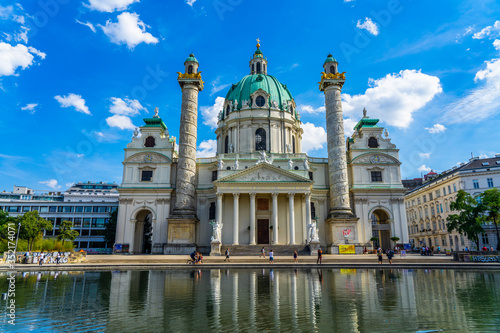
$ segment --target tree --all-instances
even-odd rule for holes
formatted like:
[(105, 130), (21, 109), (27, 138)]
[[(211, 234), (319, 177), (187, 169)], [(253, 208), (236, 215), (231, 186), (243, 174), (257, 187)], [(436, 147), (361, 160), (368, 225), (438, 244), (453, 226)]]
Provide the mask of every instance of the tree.
[(498, 225), (500, 222), (500, 192), (497, 188), (493, 188), (485, 191), (480, 195), (480, 199), (479, 208), (484, 218), (485, 222), (492, 222), (495, 227), (496, 231), (497, 239), (497, 250), (500, 250), (500, 235)]
[(447, 225), (447, 230), (451, 233), (454, 229), (476, 243), (478, 250), (479, 248), (479, 234), (483, 232), (484, 230), (481, 224), (480, 210), (481, 208), (473, 196), (463, 190), (459, 190), (455, 201), (450, 203), (450, 207), (452, 211), (457, 211), (459, 214), (452, 214), (447, 217), (448, 224)]
[(379, 240), (379, 238), (377, 237), (372, 237), (371, 236), (370, 241), (374, 243), (372, 243), (373, 249), (375, 249), (375, 242), (378, 242)]
[(116, 210), (110, 213), (108, 221), (106, 225), (105, 224), (104, 237), (105, 241), (108, 247), (112, 247), (115, 242), (116, 237), (117, 217), (118, 211)]
[(28, 247), (29, 251), (31, 251), (36, 238), (42, 235), (43, 230), (52, 231), (53, 227), (51, 222), (43, 218), (39, 214), (37, 210), (25, 213), (20, 219), (21, 226), (20, 231), (19, 237), (28, 241)]
[(9, 223), (13, 223), (15, 224), (16, 232), (17, 232), (18, 219), (9, 215), (6, 211), (0, 210), (0, 239), (7, 239), (8, 235), (8, 225)]
[(73, 226), (73, 222), (64, 220), (65, 221), (62, 221), (59, 227), (59, 234), (57, 237), (58, 240), (62, 241), (63, 246), (65, 241), (65, 240), (69, 240), (73, 241), (75, 238), (79, 236), (79, 234), (76, 230), (72, 230)]

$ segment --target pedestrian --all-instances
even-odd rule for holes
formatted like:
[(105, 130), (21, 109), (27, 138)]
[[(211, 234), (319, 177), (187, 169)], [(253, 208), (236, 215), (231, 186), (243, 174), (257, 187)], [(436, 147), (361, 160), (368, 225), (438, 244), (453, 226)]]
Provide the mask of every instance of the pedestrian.
[(228, 247), (225, 252), (225, 260), (223, 261), (227, 261), (230, 262), (230, 253)]
[(297, 251), (294, 251), (293, 258), (294, 256), (294, 262), (297, 263), (298, 263), (298, 256)]
[(465, 250), (467, 253), (469, 250), (469, 249), (466, 245)]
[(269, 253), (269, 258), (270, 264), (274, 264), (274, 253), (272, 249), (271, 249)]
[(43, 251), (42, 251), (39, 256), (39, 266), (42, 266), (43, 265), (44, 255)]
[(266, 248), (262, 247), (260, 257), (266, 258), (265, 257), (265, 249)]
[(438, 254), (440, 254), (440, 250), (441, 250), (440, 246), (437, 247)]
[(317, 252), (318, 253), (317, 264), (321, 264), (322, 262), (322, 251), (320, 247)]
[(486, 246), (483, 246), (482, 250), (483, 252), (487, 252), (488, 250)]
[(58, 252), (56, 258), (56, 265), (59, 265), (60, 263), (61, 256), (60, 252)]
[(377, 249), (377, 253), (378, 259), (379, 264), (382, 264), (383, 262), (383, 253), (381, 248), (380, 247)]
[(490, 246), (490, 251), (494, 251), (493, 246)]
[(393, 251), (390, 249), (388, 249), (387, 253), (386, 253), (390, 264), (392, 264), (392, 259), (394, 255), (394, 251)]

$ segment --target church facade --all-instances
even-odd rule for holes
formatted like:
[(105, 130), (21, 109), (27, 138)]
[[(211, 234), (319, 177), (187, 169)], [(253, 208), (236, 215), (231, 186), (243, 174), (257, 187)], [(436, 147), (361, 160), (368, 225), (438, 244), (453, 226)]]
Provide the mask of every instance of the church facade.
[(269, 246), (308, 247), (312, 253), (320, 247), (330, 253), (359, 253), (374, 246), (392, 247), (391, 237), (398, 237), (401, 244), (408, 242), (408, 236), (398, 153), (387, 132), (377, 126), (378, 120), (369, 118), (365, 111), (352, 136), (345, 140), (341, 100), (340, 96), (346, 75), (338, 71), (338, 62), (330, 55), (325, 60), (319, 89), (325, 93), (328, 158), (311, 157), (302, 152), (302, 131), (300, 116), (291, 92), (275, 77), (269, 74), (267, 61), (258, 45), (249, 64), (250, 73), (230, 88), (218, 117), (216, 157), (196, 159), (198, 93), (204, 89), (196, 58), (192, 54), (185, 60), (185, 73), (177, 73), (182, 92), (181, 121), (178, 146), (157, 111), (153, 117), (144, 119), (144, 124), (126, 147), (123, 165), (123, 181), (118, 190), (120, 194), (116, 244), (122, 252), (143, 253), (188, 254), (194, 249), (217, 256), (226, 246), (252, 247)]

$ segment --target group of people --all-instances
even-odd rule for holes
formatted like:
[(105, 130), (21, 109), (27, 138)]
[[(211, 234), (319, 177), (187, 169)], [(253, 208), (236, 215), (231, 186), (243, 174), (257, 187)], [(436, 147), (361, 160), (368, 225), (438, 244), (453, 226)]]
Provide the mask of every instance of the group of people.
[(193, 251), (190, 255), (191, 259), (194, 264), (202, 264), (203, 257), (201, 253), (199, 252)]
[[(39, 266), (42, 266), (47, 257), (51, 256), (50, 255), (48, 252), (47, 254), (42, 250), (39, 255), (38, 258), (38, 262)], [(55, 257), (56, 265), (60, 265), (62, 256), (61, 252), (57, 252), (56, 256)], [(24, 256), (25, 258), (25, 263), (29, 263), (29, 259), (31, 256), (31, 252), (29, 251), (27, 251)]]
[(395, 254), (393, 250), (389, 249), (385, 250), (387, 251), (384, 251), (379, 247), (377, 250), (377, 255), (379, 264), (382, 264), (383, 262), (383, 256), (384, 252), (386, 254), (390, 264), (392, 264), (392, 260)]

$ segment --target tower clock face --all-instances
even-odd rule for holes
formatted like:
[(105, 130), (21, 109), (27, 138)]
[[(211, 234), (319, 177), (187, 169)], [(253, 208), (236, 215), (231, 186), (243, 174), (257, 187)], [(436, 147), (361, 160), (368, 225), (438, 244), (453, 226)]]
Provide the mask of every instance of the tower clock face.
[(380, 161), (380, 157), (377, 155), (373, 155), (370, 159), (371, 162), (375, 164), (379, 163)]
[(153, 159), (152, 155), (149, 154), (145, 156), (145, 162), (148, 163), (152, 162), (153, 160)]

